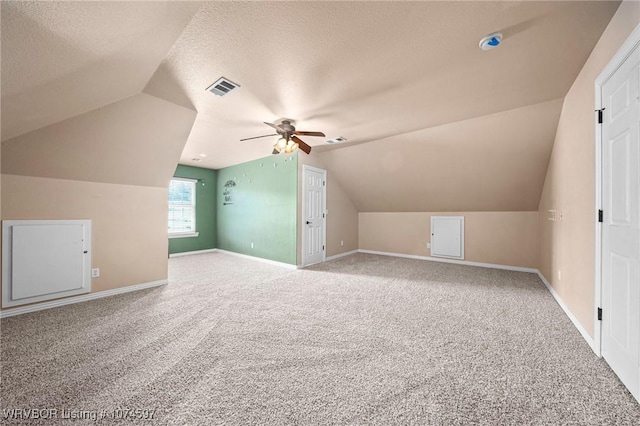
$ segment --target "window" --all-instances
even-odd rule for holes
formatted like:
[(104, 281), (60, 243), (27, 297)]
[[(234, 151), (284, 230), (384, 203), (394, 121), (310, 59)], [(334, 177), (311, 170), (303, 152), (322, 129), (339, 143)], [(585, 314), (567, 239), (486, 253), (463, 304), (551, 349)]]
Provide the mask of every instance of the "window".
[(196, 180), (177, 178), (171, 179), (169, 190), (168, 232), (170, 238), (187, 237), (199, 236), (196, 230), (195, 208), (196, 198)]

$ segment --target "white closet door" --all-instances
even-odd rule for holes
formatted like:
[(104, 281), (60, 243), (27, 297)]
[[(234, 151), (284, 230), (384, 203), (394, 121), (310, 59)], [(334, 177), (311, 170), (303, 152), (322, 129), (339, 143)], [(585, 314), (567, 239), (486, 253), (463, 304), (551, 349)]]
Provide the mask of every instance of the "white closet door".
[(602, 127), (602, 201), (603, 205), (602, 248), (602, 355), (635, 397), (640, 400), (640, 186), (640, 86), (640, 47), (636, 48), (602, 87), (602, 102), (605, 109)]

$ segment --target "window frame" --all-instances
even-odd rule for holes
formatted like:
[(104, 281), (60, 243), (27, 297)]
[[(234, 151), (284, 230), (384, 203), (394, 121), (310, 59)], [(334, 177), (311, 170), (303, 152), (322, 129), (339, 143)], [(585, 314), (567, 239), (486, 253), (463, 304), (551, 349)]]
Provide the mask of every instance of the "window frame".
[[(178, 238), (182, 238), (199, 237), (199, 232), (197, 231), (196, 210), (197, 202), (196, 204), (197, 186), (198, 179), (179, 177), (172, 177), (170, 183), (169, 188), (172, 181), (179, 181), (191, 183), (193, 188), (192, 197), (192, 201), (191, 206), (193, 210), (192, 219), (193, 227), (193, 231), (171, 231), (167, 228), (168, 236), (169, 239)], [(171, 207), (171, 203), (168, 198), (168, 207), (167, 211), (168, 213)], [(167, 225), (168, 227), (169, 222), (169, 218), (167, 218)]]

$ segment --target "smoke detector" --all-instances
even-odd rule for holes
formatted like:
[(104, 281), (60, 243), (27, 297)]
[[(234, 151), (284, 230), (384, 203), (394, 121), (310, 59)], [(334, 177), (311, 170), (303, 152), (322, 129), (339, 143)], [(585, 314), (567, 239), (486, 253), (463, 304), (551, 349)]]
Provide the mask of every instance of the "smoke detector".
[(501, 32), (497, 32), (488, 35), (482, 38), (479, 43), (479, 48), (484, 51), (492, 50), (497, 47), (502, 42), (503, 36)]

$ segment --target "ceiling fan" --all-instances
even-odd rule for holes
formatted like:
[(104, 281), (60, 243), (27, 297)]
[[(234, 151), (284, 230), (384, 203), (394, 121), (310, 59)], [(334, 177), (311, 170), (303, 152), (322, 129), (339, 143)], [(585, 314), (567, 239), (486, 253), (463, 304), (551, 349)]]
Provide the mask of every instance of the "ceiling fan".
[(275, 129), (277, 133), (241, 139), (243, 141), (272, 136), (281, 136), (274, 145), (272, 154), (278, 154), (282, 152), (288, 153), (292, 153), (298, 149), (298, 148), (307, 154), (311, 153), (311, 147), (299, 138), (297, 135), (323, 137), (326, 135), (322, 132), (308, 131), (296, 131), (293, 120), (284, 119), (276, 121), (275, 123), (264, 122), (263, 123)]

